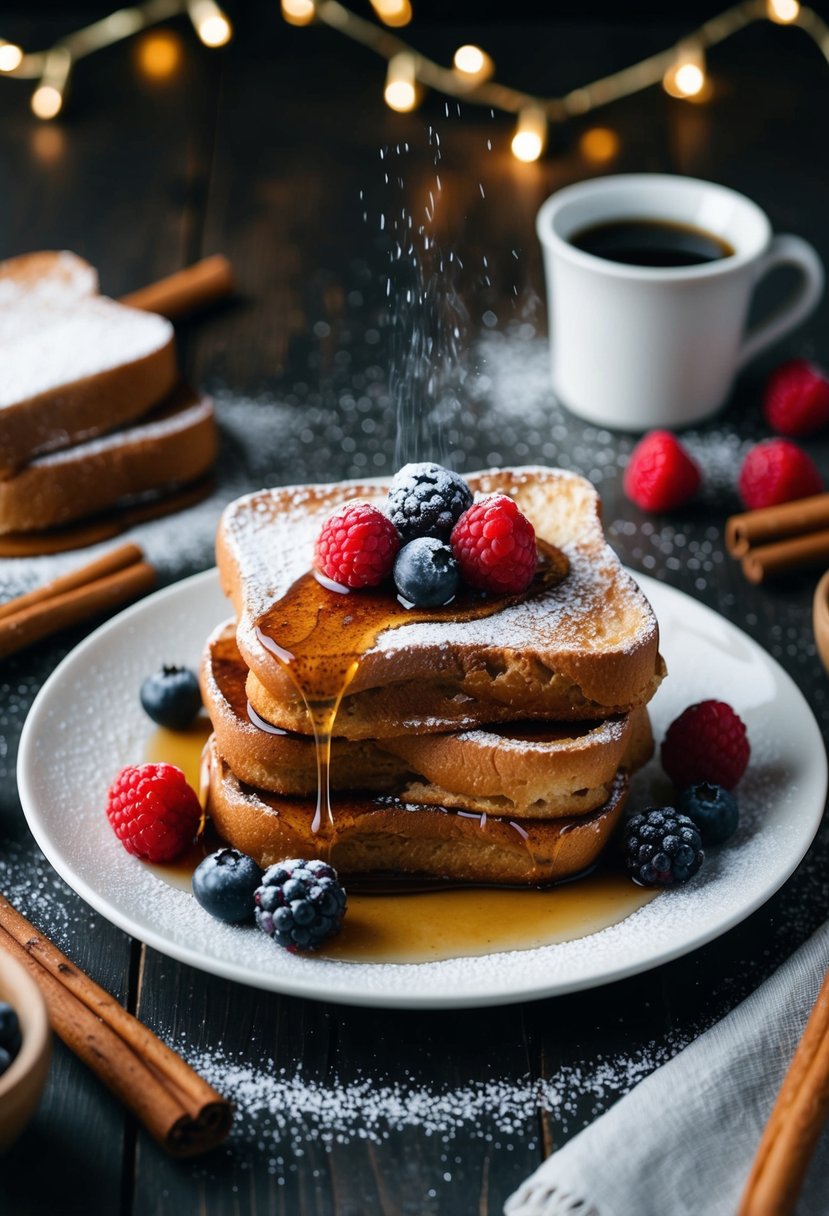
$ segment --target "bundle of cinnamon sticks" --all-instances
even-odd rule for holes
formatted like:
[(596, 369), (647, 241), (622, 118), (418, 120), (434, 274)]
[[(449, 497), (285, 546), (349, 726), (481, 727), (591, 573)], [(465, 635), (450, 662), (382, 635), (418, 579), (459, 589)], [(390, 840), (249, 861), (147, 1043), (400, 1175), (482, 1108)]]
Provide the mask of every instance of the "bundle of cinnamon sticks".
[(137, 598), (153, 588), (155, 581), (155, 572), (137, 545), (130, 543), (116, 547), (95, 560), (36, 589), (0, 605), (0, 659), (60, 630), (97, 616)]
[(755, 583), (814, 566), (829, 567), (829, 492), (732, 516), (726, 523), (725, 538), (726, 549), (732, 557), (740, 560), (745, 578)]
[(39, 933), (4, 897), (0, 895), (0, 947), (22, 962), (37, 982), (46, 1002), (52, 1027), (68, 1047), (85, 1062), (140, 1121), (167, 1152), (176, 1157), (193, 1156), (214, 1149), (228, 1134), (232, 1120), (232, 1106), (182, 1059), (71, 962), (50, 940)]

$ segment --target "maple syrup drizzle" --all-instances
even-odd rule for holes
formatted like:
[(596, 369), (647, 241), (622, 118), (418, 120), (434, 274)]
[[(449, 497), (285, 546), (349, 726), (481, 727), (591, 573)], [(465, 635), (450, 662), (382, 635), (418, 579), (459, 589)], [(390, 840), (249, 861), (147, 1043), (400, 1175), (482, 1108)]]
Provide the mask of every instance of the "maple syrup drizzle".
[[(660, 892), (636, 885), (625, 875), (601, 863), (593, 871), (543, 889), (466, 886), (398, 874), (348, 881), (348, 911), (339, 935), (326, 944), (321, 956), (344, 961), (414, 963), (526, 949), (580, 938), (621, 921), (654, 898)], [(146, 742), (145, 760), (170, 763), (182, 768), (194, 789), (199, 787), (202, 750), (211, 726), (204, 718), (184, 733), (157, 729)], [(171, 864), (142, 863), (162, 881), (179, 889), (191, 891), (192, 872), (204, 857), (226, 845), (209, 821), (186, 854)], [(482, 828), (486, 826), (486, 814), (479, 817)]]
[(569, 560), (560, 550), (538, 538), (539, 565), (529, 589), (520, 596), (490, 598), (466, 589), (445, 606), (424, 608), (404, 604), (385, 589), (353, 592), (312, 570), (297, 579), (278, 602), (254, 622), (254, 632), (261, 645), (278, 660), (301, 697), (310, 718), (316, 746), (318, 793), (312, 829), (329, 855), (335, 826), (330, 793), (330, 746), (337, 711), (364, 658), (382, 632), (411, 623), (484, 619), (502, 610), (506, 605), (527, 599), (562, 582), (569, 570)]

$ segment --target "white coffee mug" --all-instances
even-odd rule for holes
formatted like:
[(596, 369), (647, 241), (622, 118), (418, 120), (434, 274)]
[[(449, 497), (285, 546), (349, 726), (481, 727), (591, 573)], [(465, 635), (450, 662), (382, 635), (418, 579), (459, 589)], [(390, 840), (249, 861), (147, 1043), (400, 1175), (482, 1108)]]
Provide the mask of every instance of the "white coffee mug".
[[(543, 248), (549, 313), (553, 390), (563, 405), (578, 416), (608, 428), (641, 431), (656, 427), (678, 429), (712, 415), (724, 404), (739, 368), (802, 321), (814, 309), (822, 293), (824, 277), (821, 259), (810, 244), (793, 235), (773, 236), (768, 218), (754, 202), (730, 189), (706, 181), (670, 175), (632, 174), (593, 179), (561, 189), (540, 207), (536, 230)], [(667, 267), (623, 264), (577, 249), (570, 238), (593, 225), (623, 219), (653, 219), (693, 226), (713, 234), (735, 250), (731, 255), (698, 265)], [(746, 333), (746, 320), (754, 286), (772, 267), (794, 265), (802, 277), (791, 299), (774, 315)]]

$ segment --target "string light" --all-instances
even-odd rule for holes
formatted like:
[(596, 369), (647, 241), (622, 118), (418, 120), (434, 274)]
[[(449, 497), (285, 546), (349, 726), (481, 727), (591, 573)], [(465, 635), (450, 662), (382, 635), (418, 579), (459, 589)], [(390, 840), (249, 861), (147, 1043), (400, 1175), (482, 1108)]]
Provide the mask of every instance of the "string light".
[(0, 72), (14, 72), (20, 65), (23, 59), (23, 53), (22, 48), (15, 44), (2, 39), (0, 39)]
[(212, 0), (188, 0), (187, 9), (195, 30), (198, 36), (206, 47), (215, 48), (228, 44), (232, 36), (232, 27), (230, 21), (216, 3)]
[(304, 26), (310, 24), (315, 19), (315, 7), (314, 0), (281, 0), (281, 13), (284, 20), (289, 24), (297, 26)]
[(663, 86), (668, 95), (687, 100), (701, 97), (706, 87), (705, 57), (702, 49), (697, 45), (689, 44), (679, 49), (675, 62), (668, 68), (663, 77)]
[(511, 148), (515, 157), (523, 162), (528, 163), (538, 160), (546, 147), (547, 137), (547, 119), (543, 110), (536, 106), (529, 106), (520, 112), (517, 127), (511, 143)]
[(800, 13), (800, 5), (797, 0), (767, 0), (766, 7), (766, 14), (770, 21), (780, 24), (789, 24), (797, 20)]
[(386, 25), (392, 27), (402, 27), (410, 23), (413, 15), (410, 0), (370, 0), (372, 8), (380, 20)]
[(460, 77), (461, 81), (469, 87), (473, 87), (490, 78), (494, 71), (494, 64), (490, 56), (480, 48), (471, 44), (466, 44), (459, 47), (456, 51), (453, 58), (453, 67)]
[(417, 79), (417, 66), (415, 56), (407, 52), (402, 52), (392, 57), (389, 62), (384, 95), (386, 103), (390, 108), (398, 112), (409, 112), (415, 108), (418, 102)]
[(46, 54), (40, 83), (31, 97), (31, 108), (36, 117), (45, 121), (55, 119), (62, 109), (72, 66), (72, 55), (66, 47), (56, 46)]
[[(391, 107), (407, 111), (417, 104), (423, 88), (507, 114), (519, 116), (530, 109), (543, 116), (542, 148), (548, 122), (565, 122), (661, 83), (668, 91), (689, 101), (703, 101), (712, 94), (703, 59), (706, 51), (760, 20), (795, 25), (807, 35), (829, 62), (829, 25), (813, 8), (801, 6), (797, 0), (739, 0), (695, 29), (684, 46), (668, 48), (558, 97), (539, 97), (497, 82), (488, 71), (473, 79), (462, 66), (445, 67), (421, 54), (386, 27), (406, 25), (412, 18), (411, 0), (370, 0), (383, 26), (358, 15), (338, 0), (280, 0), (282, 15), (290, 24), (305, 25), (315, 21), (370, 49), (389, 64), (399, 56), (407, 56), (415, 63), (414, 78), (410, 75), (390, 92), (398, 102)], [(31, 106), (38, 117), (53, 118), (63, 109), (69, 72), (78, 60), (181, 14), (187, 13), (204, 45), (222, 46), (232, 38), (232, 25), (215, 0), (138, 0), (64, 37), (51, 49), (30, 53), (0, 38), (0, 77), (39, 81)], [(57, 63), (68, 66), (64, 81), (48, 79)], [(518, 147), (529, 150), (538, 144), (538, 132), (532, 140), (518, 140)], [(689, 59), (689, 45), (696, 49)]]

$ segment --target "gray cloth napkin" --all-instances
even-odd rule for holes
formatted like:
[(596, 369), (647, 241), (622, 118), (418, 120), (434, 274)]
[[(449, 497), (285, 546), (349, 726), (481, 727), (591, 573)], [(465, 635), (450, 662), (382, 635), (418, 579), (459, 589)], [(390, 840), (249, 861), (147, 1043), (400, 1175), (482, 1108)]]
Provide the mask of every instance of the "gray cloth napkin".
[[(829, 921), (752, 995), (545, 1161), (505, 1204), (507, 1216), (687, 1216), (734, 1216), (762, 1132), (829, 965)], [(797, 1208), (798, 1216), (825, 1216), (829, 1211), (829, 1135), (824, 1128)]]

